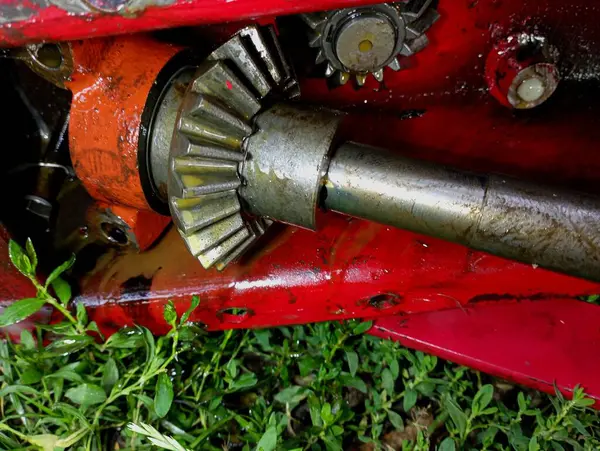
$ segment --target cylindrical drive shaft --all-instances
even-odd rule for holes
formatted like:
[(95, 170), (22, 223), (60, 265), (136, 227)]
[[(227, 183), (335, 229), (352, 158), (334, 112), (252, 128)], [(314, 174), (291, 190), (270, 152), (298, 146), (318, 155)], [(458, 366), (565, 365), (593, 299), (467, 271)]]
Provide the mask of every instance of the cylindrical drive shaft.
[(558, 190), (499, 176), (478, 175), (426, 162), (405, 158), (394, 153), (353, 143), (346, 143), (337, 150), (331, 159), (325, 187), (324, 205), (327, 209), (455, 242), (500, 256), (591, 279), (600, 280), (600, 198), (585, 194)]

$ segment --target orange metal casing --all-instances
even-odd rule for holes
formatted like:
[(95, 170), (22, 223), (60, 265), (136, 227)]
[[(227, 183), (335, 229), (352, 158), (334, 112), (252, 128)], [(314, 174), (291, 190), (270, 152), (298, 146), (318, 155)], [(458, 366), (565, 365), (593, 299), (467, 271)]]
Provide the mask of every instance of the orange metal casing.
[(70, 151), (74, 169), (88, 192), (96, 199), (112, 204), (118, 204), (144, 210), (152, 210), (145, 197), (140, 178), (138, 159), (138, 147), (142, 115), (150, 91), (160, 70), (180, 49), (175, 46), (159, 42), (145, 36), (127, 36), (117, 38), (83, 41), (72, 44), (74, 71), (71, 81), (65, 83), (73, 94), (69, 128)]

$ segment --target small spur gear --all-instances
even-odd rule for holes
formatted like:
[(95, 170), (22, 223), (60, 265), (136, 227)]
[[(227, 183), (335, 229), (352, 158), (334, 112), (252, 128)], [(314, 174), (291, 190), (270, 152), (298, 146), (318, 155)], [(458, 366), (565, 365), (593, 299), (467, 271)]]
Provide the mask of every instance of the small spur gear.
[(243, 214), (237, 190), (242, 184), (239, 174), (239, 166), (244, 160), (244, 142), (253, 132), (251, 120), (261, 109), (264, 98), (278, 92), (282, 97), (293, 98), (299, 94), (298, 85), (280, 50), (272, 28), (267, 33), (254, 26), (245, 28), (212, 53), (196, 72), (189, 86), (179, 110), (170, 153), (169, 190), (169, 206), (176, 226), (191, 253), (198, 258), (204, 268), (216, 267), (219, 271), (243, 253), (265, 230), (272, 222), (266, 218), (253, 218)]
[(390, 3), (302, 15), (303, 19), (310, 28), (309, 45), (318, 49), (316, 64), (326, 63), (325, 75), (339, 85), (346, 84), (353, 76), (359, 87), (364, 85), (369, 73), (379, 82), (383, 81), (385, 66), (397, 72), (401, 67), (398, 57), (411, 55), (423, 49), (429, 43), (425, 33), (440, 16), (432, 6), (432, 0), (410, 0), (405, 2)]

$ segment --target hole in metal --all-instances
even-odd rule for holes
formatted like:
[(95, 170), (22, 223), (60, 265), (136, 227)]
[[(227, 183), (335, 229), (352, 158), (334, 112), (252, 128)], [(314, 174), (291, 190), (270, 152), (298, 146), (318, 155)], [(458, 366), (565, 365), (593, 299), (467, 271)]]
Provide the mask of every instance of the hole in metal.
[(63, 56), (60, 47), (56, 44), (49, 44), (43, 44), (32, 51), (31, 52), (32, 57), (37, 63), (43, 67), (48, 70), (59, 70), (63, 63)]
[(228, 308), (219, 311), (218, 314), (219, 319), (225, 322), (236, 324), (241, 323), (250, 317), (250, 310), (243, 308)]
[(377, 309), (384, 309), (392, 307), (398, 304), (398, 295), (391, 293), (383, 293), (374, 296), (370, 298), (368, 302), (369, 306), (373, 307)]
[(114, 224), (106, 222), (101, 224), (101, 229), (107, 239), (112, 242), (121, 245), (127, 245), (128, 241), (127, 233), (120, 227)]

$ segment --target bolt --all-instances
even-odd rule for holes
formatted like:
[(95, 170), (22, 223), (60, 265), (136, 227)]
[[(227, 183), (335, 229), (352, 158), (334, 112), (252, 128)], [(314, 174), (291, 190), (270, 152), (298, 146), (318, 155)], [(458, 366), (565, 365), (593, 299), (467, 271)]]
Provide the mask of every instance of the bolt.
[(525, 78), (517, 88), (517, 94), (522, 101), (526, 102), (535, 102), (539, 100), (544, 95), (546, 88), (545, 81), (538, 77)]

